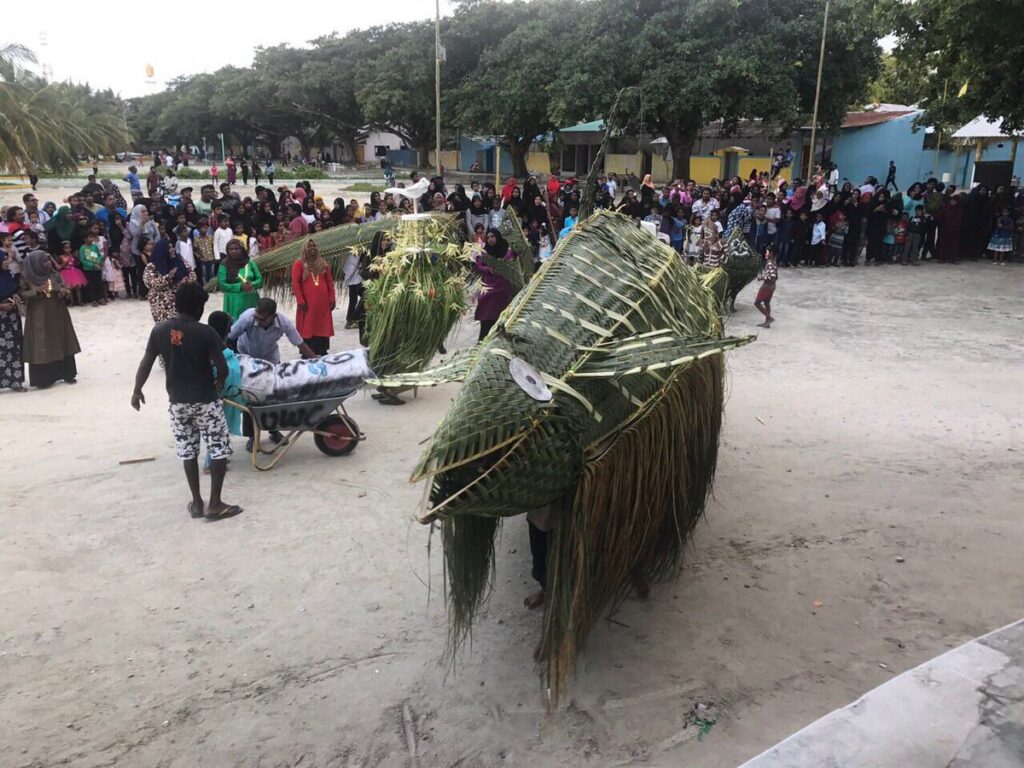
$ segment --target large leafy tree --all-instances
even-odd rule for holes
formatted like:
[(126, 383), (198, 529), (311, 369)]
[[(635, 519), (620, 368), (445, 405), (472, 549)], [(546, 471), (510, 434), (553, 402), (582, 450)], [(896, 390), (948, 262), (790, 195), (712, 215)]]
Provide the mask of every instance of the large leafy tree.
[(891, 2), (888, 7), (891, 13), (890, 21), (898, 40), (894, 52), (898, 63), (929, 73), (923, 120), (934, 125), (959, 125), (981, 114), (991, 119), (1002, 119), (1004, 129), (1011, 131), (1024, 130), (1024, 14), (1019, 0), (961, 0), (951, 3), (944, 0), (915, 0), (915, 2)]
[(538, 136), (553, 130), (556, 126), (552, 105), (552, 90), (568, 47), (574, 41), (573, 34), (582, 10), (578, 0), (540, 0), (527, 7), (520, 3), (510, 10), (523, 14), (524, 19), (489, 47), (484, 48), (476, 67), (467, 73), (450, 101), (460, 127), (487, 133), (505, 136), (509, 143), (514, 171), (518, 176), (527, 174), (526, 157), (530, 145)]
[(97, 93), (85, 85), (48, 82), (23, 69), (23, 65), (35, 61), (32, 53), (22, 46), (10, 45), (0, 49), (0, 166), (10, 171), (31, 171), (39, 165), (57, 171), (75, 170), (80, 155), (112, 153), (127, 146), (130, 135), (124, 125), (123, 106), (119, 99), (108, 91)]
[[(753, 0), (727, 3), (721, 0), (595, 0), (579, 29), (579, 41), (571, 61), (578, 68), (560, 81), (565, 85), (557, 107), (570, 119), (583, 119), (606, 113), (620, 86), (635, 86), (631, 123), (665, 136), (673, 152), (673, 176), (688, 177), (690, 150), (702, 126), (720, 119), (728, 129), (742, 119), (761, 119), (768, 133), (782, 135), (811, 116), (824, 5), (795, 6), (783, 0)], [(870, 0), (832, 0), (818, 121), (824, 129), (838, 127), (848, 106), (861, 100), (877, 71), (880, 51), (876, 42), (882, 28)]]
[(918, 104), (930, 94), (929, 74), (927, 68), (919, 62), (912, 63), (898, 59), (894, 55), (886, 53), (881, 57), (879, 74), (869, 87), (868, 96), (870, 102), (903, 104), (908, 105)]
[(387, 44), (387, 48), (368, 68), (364, 85), (358, 92), (358, 99), (370, 124), (380, 129), (393, 131), (407, 143), (418, 150), (421, 164), (426, 164), (429, 150), (434, 142), (435, 121), (434, 74), (434, 48), (435, 36), (433, 23), (418, 22), (390, 25), (382, 29), (373, 29), (370, 33)]

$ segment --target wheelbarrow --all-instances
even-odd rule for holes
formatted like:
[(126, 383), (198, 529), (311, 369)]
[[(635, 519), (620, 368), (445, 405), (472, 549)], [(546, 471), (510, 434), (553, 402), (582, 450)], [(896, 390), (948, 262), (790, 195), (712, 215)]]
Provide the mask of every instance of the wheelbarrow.
[[(304, 433), (312, 433), (317, 448), (327, 456), (338, 457), (350, 454), (365, 437), (355, 420), (348, 414), (343, 402), (355, 392), (355, 388), (346, 392), (322, 399), (293, 401), (268, 404), (248, 404), (226, 397), (224, 401), (250, 417), (253, 427), (251, 460), (254, 468), (260, 471), (270, 471)], [(271, 450), (263, 451), (263, 431), (274, 431), (285, 432), (284, 439)]]

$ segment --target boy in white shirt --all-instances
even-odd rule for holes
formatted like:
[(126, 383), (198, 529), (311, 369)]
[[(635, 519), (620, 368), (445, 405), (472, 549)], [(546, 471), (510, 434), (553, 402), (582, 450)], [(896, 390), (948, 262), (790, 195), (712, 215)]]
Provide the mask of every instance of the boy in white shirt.
[(769, 193), (766, 197), (766, 206), (767, 204), (766, 218), (768, 222), (767, 229), (768, 234), (771, 236), (773, 241), (777, 231), (777, 227), (778, 223), (781, 219), (781, 210), (777, 203), (775, 193)]
[(195, 270), (196, 266), (194, 255), (191, 229), (187, 226), (180, 226), (175, 230), (176, 240), (174, 247), (176, 253), (190, 269)]
[(223, 260), (226, 256), (226, 247), (229, 241), (235, 237), (229, 225), (229, 217), (225, 215), (220, 215), (218, 222), (218, 228), (215, 230), (213, 238), (214, 244), (214, 253), (219, 260)]

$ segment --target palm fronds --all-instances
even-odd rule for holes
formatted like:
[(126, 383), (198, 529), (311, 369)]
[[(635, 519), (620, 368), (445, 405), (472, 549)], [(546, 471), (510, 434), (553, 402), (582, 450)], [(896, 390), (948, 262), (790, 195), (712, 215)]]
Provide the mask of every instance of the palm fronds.
[(461, 225), (455, 216), (443, 215), (401, 220), (395, 238), (395, 248), (373, 264), (379, 276), (367, 284), (365, 297), (371, 365), (379, 377), (421, 370), (434, 355), (466, 307), (465, 274), (459, 243)]
[(734, 303), (736, 297), (743, 288), (755, 279), (763, 266), (763, 259), (749, 244), (741, 231), (737, 227), (730, 234), (725, 243), (725, 250), (722, 262), (722, 268), (729, 277), (727, 296)]
[[(723, 338), (718, 302), (697, 273), (627, 217), (600, 211), (562, 240), (549, 261), (503, 313), (495, 329), (457, 373), (466, 383), (437, 428), (412, 478), (430, 481), (429, 505), (420, 520), (442, 520), (453, 648), (464, 640), (490, 585), (494, 524), (468, 520), (506, 517), (549, 506), (554, 513), (542, 647), (544, 674), (555, 701), (585, 637), (604, 610), (627, 590), (634, 575), (656, 577), (671, 571), (703, 506), (713, 478), (722, 406), (723, 351), (753, 340)], [(514, 378), (509, 364), (516, 359), (517, 370), (531, 371), (527, 384)], [(424, 379), (440, 378), (427, 370)]]

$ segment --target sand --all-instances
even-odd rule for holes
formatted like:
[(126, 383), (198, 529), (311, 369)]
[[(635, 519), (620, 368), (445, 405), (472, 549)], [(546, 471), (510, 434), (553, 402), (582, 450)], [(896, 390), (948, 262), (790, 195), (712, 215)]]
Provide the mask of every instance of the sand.
[[(361, 393), (348, 402), (367, 438), (350, 457), (327, 458), (305, 437), (272, 473), (258, 474), (236, 453), (224, 496), (246, 508), (240, 517), (215, 524), (189, 519), (181, 467), (173, 455), (161, 373), (155, 370), (141, 415), (129, 408), (132, 377), (151, 322), (145, 303), (125, 302), (72, 312), (82, 344), (79, 385), (20, 395), (0, 393), (4, 448), (4, 535), (0, 543), (0, 713), (3, 766), (492, 766), (643, 765), (705, 768), (734, 766), (805, 724), (931, 656), (1024, 615), (1022, 438), (1022, 268), (969, 265), (783, 271), (775, 300), (778, 322), (754, 344), (730, 354), (728, 400), (715, 492), (678, 581), (654, 586), (648, 602), (630, 600), (593, 632), (563, 707), (550, 718), (531, 662), (540, 616), (521, 607), (531, 588), (525, 521), (509, 520), (498, 543), (496, 589), (454, 671), (443, 663), (446, 635), (439, 539), (411, 520), (421, 490), (405, 483), (421, 446), (445, 409), (454, 385), (424, 391), (400, 408), (383, 408)], [(760, 330), (749, 287), (728, 327), (738, 335)], [(450, 342), (450, 349), (473, 343), (477, 326), (469, 320)], [(339, 331), (334, 349), (355, 345), (354, 331)], [(119, 460), (147, 457), (156, 461), (120, 467)]]

